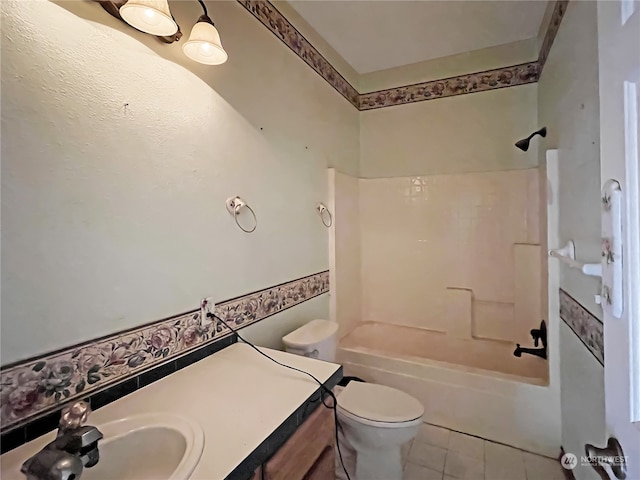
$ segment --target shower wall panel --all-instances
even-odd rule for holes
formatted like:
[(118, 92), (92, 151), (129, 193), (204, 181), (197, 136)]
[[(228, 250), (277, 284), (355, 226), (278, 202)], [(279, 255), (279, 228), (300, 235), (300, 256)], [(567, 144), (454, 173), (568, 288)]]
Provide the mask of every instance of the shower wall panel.
[(526, 341), (530, 329), (538, 327), (541, 319), (541, 268), (538, 169), (371, 179), (360, 179), (360, 197), (362, 309), (363, 320), (411, 326), (446, 332), (457, 338), (482, 338), (509, 341)]

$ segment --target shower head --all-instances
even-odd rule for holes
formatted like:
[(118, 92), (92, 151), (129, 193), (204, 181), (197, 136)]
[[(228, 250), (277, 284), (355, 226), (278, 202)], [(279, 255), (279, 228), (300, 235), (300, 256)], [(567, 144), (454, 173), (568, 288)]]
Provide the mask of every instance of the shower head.
[(530, 138), (526, 138), (526, 139), (519, 140), (519, 141), (515, 143), (515, 146), (525, 152), (528, 150), (530, 142)]
[(547, 130), (545, 126), (539, 130), (530, 134), (527, 138), (520, 140), (519, 141), (515, 143), (515, 146), (525, 152), (528, 150), (530, 144), (530, 140), (536, 135), (540, 135), (542, 137), (546, 137)]

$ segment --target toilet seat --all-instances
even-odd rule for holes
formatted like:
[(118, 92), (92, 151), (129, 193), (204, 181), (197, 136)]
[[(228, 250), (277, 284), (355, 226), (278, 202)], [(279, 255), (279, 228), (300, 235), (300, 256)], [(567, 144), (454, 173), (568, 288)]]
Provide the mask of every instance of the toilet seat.
[(338, 412), (347, 418), (362, 424), (384, 428), (402, 428), (421, 423), (424, 409), (420, 402), (406, 393), (387, 386), (376, 384), (352, 381), (344, 389), (338, 397)]

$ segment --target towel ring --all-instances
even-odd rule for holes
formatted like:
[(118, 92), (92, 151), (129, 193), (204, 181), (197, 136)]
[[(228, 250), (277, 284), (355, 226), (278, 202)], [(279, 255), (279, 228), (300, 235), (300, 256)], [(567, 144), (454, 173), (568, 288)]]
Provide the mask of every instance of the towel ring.
[[(233, 197), (229, 197), (226, 201), (226, 207), (230, 214), (233, 215), (236, 224), (243, 232), (248, 233), (252, 233), (256, 230), (258, 221), (255, 213), (251, 207), (239, 196), (235, 196)], [(254, 219), (254, 226), (250, 229), (246, 229), (241, 226), (238, 220), (238, 215), (241, 209), (246, 207), (250, 211)]]
[[(332, 226), (333, 220), (331, 212), (328, 209), (323, 203), (318, 203), (316, 207), (316, 210), (318, 213), (324, 226), (328, 228)], [(326, 221), (325, 220), (325, 212), (328, 216), (328, 222)]]

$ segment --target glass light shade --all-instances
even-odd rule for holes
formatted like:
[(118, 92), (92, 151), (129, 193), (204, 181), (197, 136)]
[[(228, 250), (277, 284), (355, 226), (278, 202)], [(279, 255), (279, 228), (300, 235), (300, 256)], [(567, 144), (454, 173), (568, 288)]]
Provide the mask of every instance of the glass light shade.
[(215, 26), (207, 21), (200, 20), (195, 24), (187, 41), (182, 46), (183, 51), (187, 57), (197, 62), (209, 65), (218, 65), (226, 62), (228, 56), (221, 44), (220, 36)]
[(128, 0), (119, 10), (120, 15), (128, 24), (141, 31), (150, 34), (158, 36), (170, 36), (174, 34), (178, 31), (178, 26), (172, 17), (167, 0)]

